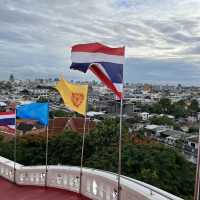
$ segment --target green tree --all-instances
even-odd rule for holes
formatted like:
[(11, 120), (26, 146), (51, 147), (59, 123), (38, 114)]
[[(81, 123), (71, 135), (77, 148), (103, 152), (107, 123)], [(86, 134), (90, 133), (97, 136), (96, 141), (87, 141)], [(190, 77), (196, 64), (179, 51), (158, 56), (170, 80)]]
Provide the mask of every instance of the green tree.
[[(80, 166), (81, 149), (82, 141), (82, 136), (76, 133), (69, 131), (65, 131), (64, 134), (59, 135), (58, 137), (52, 138), (52, 139), (49, 143), (49, 163), (53, 165), (54, 164), (60, 164), (67, 165)], [(84, 156), (85, 160), (88, 156), (87, 155), (87, 148), (86, 148), (84, 154)], [(86, 141), (85, 146), (88, 147), (87, 143)]]
[(171, 100), (166, 98), (162, 98), (164, 99), (161, 99), (159, 103), (162, 108), (162, 112), (168, 114), (169, 114), (169, 112), (171, 105)]
[(189, 187), (194, 185), (195, 168), (192, 164), (188, 162), (180, 155), (173, 150), (160, 145), (153, 144), (155, 145), (125, 145), (123, 149), (122, 160), (122, 168), (123, 174), (143, 181), (151, 184), (177, 195), (182, 196), (188, 196), (193, 195), (193, 187)]
[[(123, 122), (124, 126), (123, 130), (122, 169), (122, 174), (148, 183), (172, 193), (185, 198), (188, 199), (193, 196), (193, 189), (195, 173), (195, 166), (184, 159), (184, 157), (172, 149), (171, 149), (159, 144), (140, 144), (134, 145), (129, 138), (125, 122)], [(117, 172), (118, 154), (119, 119), (108, 119), (99, 123), (94, 131), (86, 136), (84, 156), (84, 166), (100, 169), (108, 171)], [(68, 131), (67, 131), (62, 134), (49, 138), (49, 164), (59, 164), (80, 166), (82, 135)], [(43, 135), (29, 135), (21, 137), (17, 137), (17, 162), (26, 165), (45, 165), (45, 134)], [(13, 140), (9, 141), (5, 141), (0, 136), (0, 155), (13, 160)]]
[(141, 122), (142, 118), (139, 116), (134, 116), (129, 118), (125, 121), (129, 124), (133, 124), (136, 123)]
[(184, 106), (177, 104), (173, 104), (171, 108), (171, 114), (175, 116), (176, 118), (185, 117), (188, 115), (188, 111), (186, 110), (185, 106)]
[(191, 103), (189, 107), (190, 110), (194, 112), (198, 112), (199, 110), (199, 104), (197, 100), (193, 99), (191, 102)]
[(144, 111), (152, 113), (163, 114), (170, 114), (176, 117), (176, 118), (185, 117), (190, 115), (193, 113), (198, 111), (199, 109), (198, 101), (194, 100), (191, 103), (189, 109), (184, 100), (177, 101), (179, 102), (171, 103), (170, 99), (164, 98), (159, 101), (159, 102), (154, 104), (150, 106), (149, 105), (145, 105), (141, 106), (141, 109)]
[(155, 104), (151, 107), (149, 108), (151, 109), (149, 109), (151, 113), (155, 113), (159, 114), (164, 113), (164, 111), (161, 104), (157, 103)]
[(149, 111), (153, 113), (155, 113), (162, 114), (160, 113), (166, 114), (170, 114), (170, 109), (172, 104), (171, 103), (170, 99), (164, 98), (162, 99), (157, 103), (156, 103), (150, 107)]
[(24, 134), (26, 132), (32, 130), (33, 126), (33, 125), (25, 123), (20, 123), (17, 128), (19, 128), (17, 129), (23, 131)]
[(190, 127), (188, 131), (190, 133), (198, 133), (199, 128), (197, 127)]
[(40, 98), (36, 101), (39, 103), (44, 103), (48, 102), (48, 98), (46, 97), (41, 97), (43, 96), (39, 97)]
[(179, 100), (178, 102), (174, 103), (174, 104), (184, 107), (186, 107), (186, 103), (185, 100)]
[(174, 120), (166, 116), (161, 116), (163, 117), (154, 117), (151, 119), (150, 120), (152, 124), (163, 125), (165, 125), (174, 126), (175, 124)]
[(56, 117), (65, 117), (72, 116), (72, 113), (69, 113), (65, 111), (61, 110), (56, 110), (52, 112), (52, 115)]

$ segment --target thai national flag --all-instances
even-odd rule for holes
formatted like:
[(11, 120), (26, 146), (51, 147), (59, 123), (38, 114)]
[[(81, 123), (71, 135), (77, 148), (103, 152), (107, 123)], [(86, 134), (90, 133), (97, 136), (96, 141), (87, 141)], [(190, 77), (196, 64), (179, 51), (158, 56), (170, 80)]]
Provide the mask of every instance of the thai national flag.
[(0, 112), (0, 126), (2, 127), (6, 127), (12, 131), (15, 130), (16, 124), (16, 116), (15, 112)]
[(117, 97), (121, 99), (123, 96), (123, 67), (125, 58), (124, 56), (125, 52), (125, 48), (124, 47), (116, 48), (111, 48), (106, 46), (99, 43), (91, 43), (87, 44), (79, 44), (72, 47), (72, 51), (71, 55), (72, 63), (70, 67), (72, 69), (78, 70), (84, 72), (85, 74), (89, 68), (105, 85), (115, 93)]

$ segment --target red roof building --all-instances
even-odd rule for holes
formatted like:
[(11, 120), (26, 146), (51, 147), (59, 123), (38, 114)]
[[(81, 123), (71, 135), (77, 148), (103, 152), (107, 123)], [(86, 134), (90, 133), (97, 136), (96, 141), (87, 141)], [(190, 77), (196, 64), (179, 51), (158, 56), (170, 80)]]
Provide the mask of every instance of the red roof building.
[[(67, 127), (73, 131), (81, 134), (84, 132), (84, 128), (85, 118), (79, 117), (75, 117), (77, 118), (73, 118), (69, 119), (68, 124), (67, 122)], [(90, 120), (91, 119), (87, 119), (86, 122), (86, 133), (88, 133), (93, 130), (96, 126), (96, 123), (95, 122)]]
[(67, 123), (69, 119), (68, 117), (56, 117), (56, 118), (49, 120), (49, 133), (52, 134), (58, 134), (62, 133), (65, 129), (67, 125)]

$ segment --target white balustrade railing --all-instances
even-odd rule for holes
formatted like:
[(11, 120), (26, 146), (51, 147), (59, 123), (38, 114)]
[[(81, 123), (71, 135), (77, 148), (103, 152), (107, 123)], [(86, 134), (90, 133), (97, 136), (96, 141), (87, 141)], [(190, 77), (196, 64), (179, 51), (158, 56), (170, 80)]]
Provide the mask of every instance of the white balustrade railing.
[[(116, 174), (99, 170), (85, 168), (83, 169), (82, 186), (82, 194), (87, 197), (91, 199), (102, 200), (117, 200), (117, 176)], [(121, 194), (122, 200), (184, 200), (164, 191), (150, 185), (128, 177), (122, 176), (121, 181)], [(54, 166), (48, 166), (47, 186), (52, 187), (68, 190), (68, 191), (79, 192), (79, 182), (80, 168), (78, 167), (62, 166), (58, 165)], [(16, 183), (20, 185), (45, 186), (45, 166), (32, 166), (28, 167), (16, 163)], [(0, 176), (12, 181), (14, 180), (14, 162), (0, 156)]]

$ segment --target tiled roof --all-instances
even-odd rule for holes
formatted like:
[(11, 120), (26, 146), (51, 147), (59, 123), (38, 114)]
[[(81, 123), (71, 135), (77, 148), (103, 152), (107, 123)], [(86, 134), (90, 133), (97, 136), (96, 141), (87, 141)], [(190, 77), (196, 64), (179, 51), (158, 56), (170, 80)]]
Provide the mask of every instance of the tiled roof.
[(59, 117), (49, 120), (49, 132), (52, 134), (58, 134), (63, 132), (69, 119), (68, 117)]
[[(81, 117), (77, 117), (75, 118), (71, 118), (68, 122), (68, 128), (69, 128), (74, 131), (79, 133), (83, 133), (84, 131), (84, 126), (85, 118)], [(96, 122), (92, 121), (88, 119), (86, 121), (86, 133), (88, 133), (96, 127)]]

